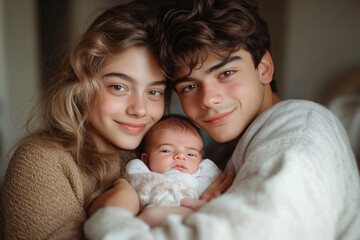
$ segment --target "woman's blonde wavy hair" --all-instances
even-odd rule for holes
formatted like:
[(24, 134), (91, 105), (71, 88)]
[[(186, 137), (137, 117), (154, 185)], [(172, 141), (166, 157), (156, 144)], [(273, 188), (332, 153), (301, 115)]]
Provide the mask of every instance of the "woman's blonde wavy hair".
[[(119, 150), (120, 157), (112, 155), (100, 153), (96, 148), (94, 131), (89, 122), (89, 114), (97, 99), (98, 94), (102, 87), (102, 82), (99, 73), (106, 59), (130, 47), (141, 46), (148, 47), (156, 55), (157, 38), (159, 29), (156, 16), (145, 6), (140, 3), (133, 2), (108, 9), (95, 20), (84, 34), (74, 49), (64, 58), (58, 71), (50, 77), (42, 92), (41, 98), (28, 123), (28, 128), (33, 119), (41, 120), (44, 128), (39, 131), (44, 138), (57, 143), (64, 149), (72, 154), (77, 165), (85, 171), (93, 186), (92, 193), (86, 200), (86, 208), (90, 206), (94, 199), (110, 186), (115, 179), (121, 176), (127, 160), (131, 157), (131, 151)], [(168, 90), (165, 97), (168, 101), (170, 97)], [(115, 162), (119, 167), (114, 167)]]

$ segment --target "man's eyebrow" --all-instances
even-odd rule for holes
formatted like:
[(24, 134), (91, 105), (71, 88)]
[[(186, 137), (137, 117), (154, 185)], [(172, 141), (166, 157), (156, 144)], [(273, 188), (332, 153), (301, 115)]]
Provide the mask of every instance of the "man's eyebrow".
[(212, 67), (207, 70), (206, 71), (207, 75), (208, 74), (224, 66), (229, 63), (234, 61), (237, 60), (241, 59), (241, 57), (239, 56), (233, 56), (231, 57), (230, 57), (219, 63)]
[(186, 76), (188, 77), (184, 77), (182, 78), (176, 79), (173, 81), (173, 85), (175, 86), (180, 83), (185, 82), (193, 81), (194, 79), (190, 77)]
[[(239, 56), (233, 56), (229, 58), (228, 58), (212, 67), (207, 70), (206, 71), (207, 74), (209, 74), (214, 71), (221, 68), (227, 64), (236, 60), (238, 60), (243, 59)], [(177, 79), (174, 80), (173, 85), (175, 86), (180, 83), (185, 82), (193, 81), (194, 79), (188, 76), (185, 77)]]
[[(112, 72), (104, 75), (103, 77), (117, 77), (130, 82), (133, 83), (137, 83), (138, 81), (132, 77), (128, 75), (121, 73)], [(161, 85), (166, 85), (167, 81), (167, 80), (164, 79), (162, 80), (152, 82), (149, 84), (150, 86)]]

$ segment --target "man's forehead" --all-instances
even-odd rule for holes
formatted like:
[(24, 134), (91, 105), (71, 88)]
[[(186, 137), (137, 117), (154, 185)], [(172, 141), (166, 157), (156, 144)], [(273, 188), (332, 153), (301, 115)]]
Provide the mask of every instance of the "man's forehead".
[(179, 57), (177, 60), (177, 68), (174, 74), (173, 79), (173, 80), (185, 78), (191, 75), (192, 71), (193, 70), (197, 70), (201, 69), (204, 63), (209, 57), (209, 56), (217, 58), (220, 60), (220, 56), (216, 56), (215, 54), (208, 50), (203, 49), (195, 55), (191, 56), (189, 56), (185, 59)]

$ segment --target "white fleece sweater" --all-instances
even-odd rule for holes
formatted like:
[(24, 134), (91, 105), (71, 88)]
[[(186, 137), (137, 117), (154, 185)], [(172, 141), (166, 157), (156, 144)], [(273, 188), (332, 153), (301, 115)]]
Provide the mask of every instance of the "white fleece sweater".
[(198, 199), (205, 190), (221, 173), (220, 169), (209, 159), (203, 159), (199, 165), (198, 169), (194, 174), (182, 173), (177, 170), (172, 170), (161, 174), (155, 172), (151, 172), (147, 166), (139, 159), (133, 159), (127, 164), (126, 168), (125, 177), (138, 193), (140, 201), (141, 207), (158, 206), (171, 207), (176, 206), (180, 206), (180, 200), (184, 198), (189, 198)]
[(127, 211), (120, 208), (112, 207), (101, 209), (85, 223), (85, 234), (90, 239), (207, 239), (250, 239), (254, 240), (265, 239), (288, 240), (355, 240), (360, 239), (360, 181), (355, 159), (345, 131), (338, 119), (327, 109), (313, 102), (297, 100), (289, 100), (278, 103), (258, 117), (243, 135), (227, 165), (227, 170), (234, 169), (237, 173), (234, 183), (226, 193), (208, 203), (197, 212), (184, 219), (176, 215), (169, 215), (161, 227), (152, 229)]

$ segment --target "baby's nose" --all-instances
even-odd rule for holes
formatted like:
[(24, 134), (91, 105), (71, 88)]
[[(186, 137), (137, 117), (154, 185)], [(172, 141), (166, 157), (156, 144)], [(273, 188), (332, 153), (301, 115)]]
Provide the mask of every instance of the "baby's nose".
[(181, 153), (177, 153), (175, 156), (175, 159), (178, 160), (185, 160), (186, 159), (185, 154)]

